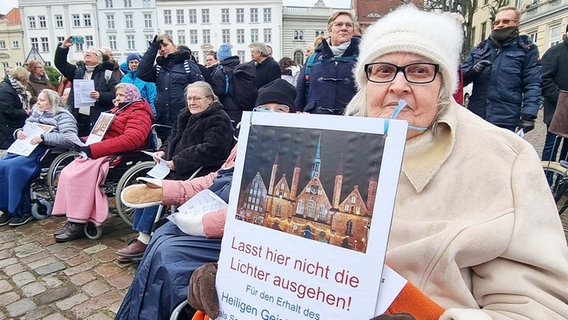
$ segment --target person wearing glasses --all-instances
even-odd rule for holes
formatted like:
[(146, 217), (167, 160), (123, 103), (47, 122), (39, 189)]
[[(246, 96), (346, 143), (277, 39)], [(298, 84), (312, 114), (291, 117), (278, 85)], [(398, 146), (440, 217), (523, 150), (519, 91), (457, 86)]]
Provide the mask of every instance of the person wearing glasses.
[(356, 93), (356, 88), (352, 72), (359, 53), (359, 37), (354, 37), (355, 23), (353, 15), (347, 11), (336, 11), (328, 20), (328, 37), (319, 44), (312, 55), (308, 57), (304, 67), (297, 78), (296, 84), (297, 94), (295, 103), (297, 111), (318, 114), (332, 114), (339, 115), (343, 114), (346, 105)]
[(86, 104), (82, 104), (74, 99), (74, 89), (72, 84), (71, 89), (67, 102), (68, 108), (77, 119), (79, 132), (79, 137), (88, 136), (92, 127), (97, 120), (101, 112), (105, 112), (113, 108), (113, 100), (115, 97), (115, 88), (118, 82), (112, 75), (115, 66), (110, 61), (103, 61), (103, 55), (101, 51), (95, 48), (90, 48), (83, 52), (83, 61), (79, 61), (75, 64), (71, 64), (67, 60), (69, 49), (74, 43), (71, 41), (73, 37), (69, 35), (57, 48), (55, 53), (54, 62), (56, 67), (64, 77), (72, 81), (75, 79), (93, 80), (94, 84), (94, 90), (89, 93), (89, 97), (96, 100), (93, 105)]
[[(411, 5), (404, 5), (380, 19), (363, 34), (359, 59), (354, 74), (359, 90), (345, 110), (351, 116), (407, 120), (409, 126), (389, 237), (385, 263), (414, 285), (418, 290), (404, 290), (391, 305), (388, 312), (404, 314), (378, 316), (377, 320), (439, 319), (443, 320), (568, 319), (568, 249), (564, 232), (538, 156), (530, 144), (513, 133), (493, 126), (456, 103), (452, 96), (457, 87), (460, 56), (463, 40), (463, 28), (454, 18), (442, 13), (422, 11)], [(214, 283), (214, 272), (209, 276), (197, 268), (191, 279), (190, 293), (202, 292), (188, 298), (194, 308), (204, 310), (213, 320), (217, 300), (204, 285)]]
[[(171, 170), (166, 179), (175, 180), (186, 180), (198, 169), (202, 167), (197, 176), (202, 176), (217, 170), (230, 153), (234, 141), (231, 121), (210, 85), (203, 81), (197, 81), (188, 85), (185, 90), (185, 95), (187, 108), (182, 109), (176, 121), (168, 138), (155, 154), (155, 161), (159, 162), (159, 158), (166, 160), (167, 166)], [(148, 244), (159, 206), (153, 206), (148, 208), (135, 210), (132, 229), (138, 232), (138, 237), (129, 243), (125, 248), (119, 249), (116, 253), (118, 262), (129, 262), (140, 259), (144, 253)]]
[(39, 93), (45, 89), (54, 89), (54, 88), (46, 74), (44, 66), (39, 60), (32, 60), (27, 63), (26, 68), (30, 73), (29, 79), (27, 87), (31, 95), (30, 100), (30, 105), (33, 105), (37, 102)]
[[(187, 298), (189, 279), (193, 270), (207, 263), (217, 261), (219, 255), (227, 208), (198, 214), (179, 227), (170, 220), (155, 231), (142, 259), (129, 289), (116, 316), (115, 320), (167, 320), (178, 305)], [(137, 208), (142, 208), (162, 203), (180, 205), (202, 190), (209, 189), (228, 203), (229, 192), (232, 180), (237, 150), (236, 145), (221, 168), (217, 171), (204, 176), (190, 180), (162, 180), (159, 186), (151, 183), (128, 186), (121, 194), (122, 199), (126, 205)], [(295, 88), (283, 79), (276, 79), (259, 90), (255, 111), (276, 112), (294, 112)]]
[(461, 67), (465, 86), (473, 82), (473, 91), (468, 104), (468, 109), (494, 125), (513, 131), (522, 130), (525, 134), (533, 129), (538, 110), (542, 103), (541, 86), (541, 69), (538, 48), (527, 35), (519, 35), (519, 20), (522, 13), (515, 7), (504, 7), (499, 9), (494, 21), (494, 28), (489, 38), (484, 40), (469, 52)]

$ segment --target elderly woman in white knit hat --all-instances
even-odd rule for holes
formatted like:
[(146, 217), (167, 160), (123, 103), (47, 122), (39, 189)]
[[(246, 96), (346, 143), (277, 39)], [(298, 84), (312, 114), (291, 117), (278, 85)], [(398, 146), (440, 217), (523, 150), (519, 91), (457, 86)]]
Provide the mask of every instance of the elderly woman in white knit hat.
[[(388, 313), (406, 313), (379, 316), (375, 319), (439, 319), (450, 320), (529, 319), (568, 319), (568, 249), (560, 221), (538, 157), (533, 147), (513, 133), (489, 124), (455, 102), (451, 95), (456, 90), (460, 53), (463, 38), (461, 26), (452, 17), (439, 13), (421, 11), (412, 6), (403, 6), (381, 19), (367, 30), (361, 43), (359, 61), (354, 73), (359, 90), (345, 111), (352, 116), (404, 119), (408, 121), (409, 128), (388, 246), (386, 263), (410, 282), (389, 308)], [(217, 302), (203, 288), (214, 280), (210, 264), (192, 273), (189, 302), (197, 309), (204, 307), (207, 314), (215, 314), (210, 302)]]
[(372, 117), (405, 119), (410, 124), (387, 253), (386, 263), (415, 285), (426, 296), (442, 307), (440, 319), (568, 319), (568, 249), (560, 221), (537, 154), (531, 145), (511, 132), (489, 124), (457, 104), (451, 96), (456, 89), (463, 30), (455, 19), (443, 14), (421, 11), (411, 6), (404, 6), (383, 18), (367, 30), (361, 44), (359, 61), (354, 73), (359, 90), (345, 111), (350, 115)]

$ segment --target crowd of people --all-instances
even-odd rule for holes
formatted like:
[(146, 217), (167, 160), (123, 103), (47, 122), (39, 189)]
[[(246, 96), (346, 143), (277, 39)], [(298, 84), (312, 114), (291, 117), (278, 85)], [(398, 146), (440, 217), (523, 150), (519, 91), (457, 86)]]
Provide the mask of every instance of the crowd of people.
[[(251, 62), (242, 62), (227, 43), (207, 55), (202, 66), (184, 44), (176, 45), (169, 35), (156, 35), (144, 54), (130, 53), (121, 66), (108, 48), (84, 50), (83, 60), (71, 64), (66, 57), (73, 43), (71, 35), (57, 46), (54, 61), (69, 89), (55, 92), (40, 61), (30, 61), (26, 67), (14, 67), (0, 84), (0, 183), (4, 191), (0, 196), (0, 225), (20, 226), (31, 221), (30, 184), (39, 173), (41, 157), (52, 147), (80, 151), (80, 155), (61, 171), (52, 214), (66, 216), (66, 224), (53, 235), (58, 243), (84, 238), (86, 223), (103, 224), (109, 211), (105, 193), (99, 186), (105, 181), (111, 162), (121, 160), (115, 155), (147, 148), (155, 123), (159, 144), (153, 152), (156, 163), (164, 161), (170, 173), (159, 183), (136, 184), (115, 195), (135, 210), (132, 229), (139, 234), (116, 253), (118, 262), (141, 261), (131, 286), (117, 314), (117, 319), (168, 319), (176, 306), (199, 288), (216, 280), (211, 264), (218, 260), (227, 209), (204, 212), (183, 228), (169, 221), (155, 229), (158, 204), (179, 205), (206, 188), (228, 203), (236, 152), (234, 133), (244, 111), (294, 112), (342, 116), (404, 119), (409, 125), (385, 263), (417, 287), (422, 295), (440, 307), (429, 319), (568, 319), (568, 246), (542, 166), (534, 148), (519, 136), (533, 130), (540, 105), (545, 105), (544, 121), (549, 128), (557, 106), (567, 102), (568, 74), (562, 66), (568, 59), (568, 26), (561, 42), (539, 58), (538, 48), (527, 36), (519, 34), (520, 12), (514, 7), (503, 7), (497, 12), (492, 33), (460, 60), (464, 33), (459, 19), (447, 14), (422, 11), (411, 5), (403, 5), (361, 32), (354, 15), (347, 11), (335, 11), (327, 21), (327, 35), (310, 44), (304, 65), (297, 65), (292, 58), (273, 59), (271, 46), (257, 42), (250, 44)], [(542, 156), (543, 161), (566, 157), (568, 145), (562, 146), (562, 133), (551, 130), (547, 135)], [(197, 310), (214, 318), (218, 315), (217, 296), (191, 296), (190, 316)], [(100, 141), (86, 145), (84, 139), (102, 116), (113, 118)], [(29, 156), (5, 153), (14, 140), (27, 140), (35, 147)], [(471, 82), (474, 89), (467, 109), (457, 103), (452, 95)], [(420, 319), (419, 306), (405, 306), (404, 315), (393, 314), (384, 319)], [(50, 127), (45, 133), (28, 138), (23, 130), (34, 123)], [(91, 80), (93, 89), (76, 95), (74, 83)]]

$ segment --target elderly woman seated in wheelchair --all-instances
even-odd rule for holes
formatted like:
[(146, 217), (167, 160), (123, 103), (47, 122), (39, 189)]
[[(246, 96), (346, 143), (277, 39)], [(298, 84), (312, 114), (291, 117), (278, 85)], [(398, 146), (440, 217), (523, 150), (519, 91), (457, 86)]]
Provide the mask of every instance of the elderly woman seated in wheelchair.
[(56, 242), (66, 242), (85, 236), (84, 228), (89, 221), (98, 227), (105, 220), (108, 214), (108, 206), (105, 192), (98, 187), (105, 179), (113, 155), (144, 148), (153, 121), (153, 112), (148, 102), (141, 98), (139, 90), (132, 84), (121, 83), (116, 86), (116, 93), (115, 106), (110, 112), (114, 117), (101, 141), (80, 147), (82, 155), (64, 168), (60, 175), (52, 215), (66, 215), (67, 222), (62, 229), (54, 234)]
[[(66, 138), (69, 134), (77, 135), (77, 124), (71, 113), (62, 107), (62, 102), (57, 92), (46, 88), (39, 93), (37, 103), (33, 106), (31, 115), (26, 121), (24, 128), (17, 129), (14, 133), (15, 143), (10, 150), (17, 153), (10, 153), (4, 158), (0, 160), (0, 205), (0, 209), (4, 212), (0, 217), (0, 225), (20, 226), (32, 220), (30, 196), (30, 185), (32, 181), (40, 172), (40, 161), (50, 147), (69, 148), (73, 143)], [(33, 148), (29, 156), (25, 154)]]
[[(169, 137), (154, 155), (165, 160), (170, 172), (165, 178), (171, 180), (185, 180), (194, 176), (201, 176), (217, 170), (229, 154), (234, 141), (231, 120), (224, 110), (213, 90), (207, 82), (198, 81), (186, 86), (185, 95), (187, 108), (181, 110), (178, 119), (174, 124)], [(148, 244), (159, 206), (153, 206), (148, 208), (135, 210), (133, 222), (133, 230), (140, 232), (137, 238), (130, 242), (128, 246), (117, 251), (117, 259), (121, 262), (128, 262), (141, 258)]]

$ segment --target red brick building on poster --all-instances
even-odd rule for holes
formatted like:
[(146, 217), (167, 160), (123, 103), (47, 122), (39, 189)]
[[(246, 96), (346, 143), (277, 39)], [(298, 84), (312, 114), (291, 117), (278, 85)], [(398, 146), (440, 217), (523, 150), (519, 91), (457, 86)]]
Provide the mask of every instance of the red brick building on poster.
[(380, 18), (396, 8), (402, 4), (407, 3), (415, 3), (418, 7), (422, 7), (424, 2), (423, 0), (352, 0), (353, 6), (357, 20), (361, 26), (364, 32), (365, 29)]
[(279, 157), (277, 153), (273, 162), (268, 189), (259, 171), (242, 191), (239, 199), (238, 212), (239, 219), (249, 222), (318, 241), (324, 242), (362, 252), (366, 251), (367, 240), (373, 212), (377, 189), (378, 175), (378, 168), (375, 166), (368, 182), (368, 196), (365, 200), (359, 191), (358, 185), (353, 186), (348, 195), (341, 195), (343, 184), (343, 160), (340, 161), (335, 177), (332, 198), (327, 194), (320, 179), (320, 141), (318, 141), (309, 182), (299, 190), (299, 184), (301, 171), (299, 155), (290, 178), (287, 173), (279, 172)]

